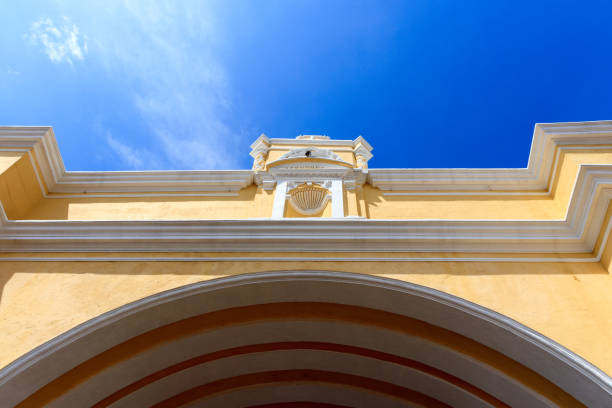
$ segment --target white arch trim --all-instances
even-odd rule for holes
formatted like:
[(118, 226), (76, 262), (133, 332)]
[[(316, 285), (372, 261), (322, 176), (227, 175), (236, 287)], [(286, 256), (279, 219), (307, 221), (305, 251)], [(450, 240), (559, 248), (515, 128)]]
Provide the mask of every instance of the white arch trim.
[(599, 369), (557, 343), (509, 318), (483, 307), (443, 292), (406, 282), (373, 276), (334, 272), (312, 271), (283, 271), (240, 275), (196, 283), (156, 294), (108, 312), (78, 326), (40, 346), (15, 361), (0, 371), (0, 406), (13, 406), (70, 369), (115, 345), (163, 325), (205, 313), (236, 307), (276, 302), (330, 302), (365, 307), (394, 313), (420, 320), (457, 333), (495, 350), (529, 368), (550, 381), (589, 407), (606, 406), (612, 399), (612, 379)]

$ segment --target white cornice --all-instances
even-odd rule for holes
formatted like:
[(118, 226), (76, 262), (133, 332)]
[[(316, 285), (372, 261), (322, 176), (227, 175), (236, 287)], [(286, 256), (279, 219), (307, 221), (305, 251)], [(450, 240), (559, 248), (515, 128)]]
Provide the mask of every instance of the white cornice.
[(254, 141), (250, 146), (252, 150), (250, 153), (250, 157), (256, 158), (258, 154), (263, 153), (267, 153), (270, 147), (270, 141), (268, 137), (264, 134), (263, 133), (259, 136), (260, 137)]
[(284, 138), (270, 138), (268, 143), (275, 145), (285, 145), (292, 146), (290, 145), (307, 146), (315, 145), (318, 146), (344, 146), (355, 147), (360, 140), (362, 143), (366, 141), (360, 135), (357, 139), (353, 140), (345, 140), (331, 139), (327, 140), (323, 139), (306, 139)]
[[(519, 191), (547, 194), (560, 151), (572, 145), (587, 145), (593, 148), (612, 149), (612, 121), (586, 122), (545, 124), (536, 124), (527, 168), (520, 169), (368, 169), (367, 182), (385, 192), (402, 192), (406, 194), (439, 194), (446, 191), (488, 192), (493, 191), (497, 194), (512, 193)], [(186, 194), (208, 192), (234, 192), (253, 184), (253, 170), (201, 171), (130, 171), (108, 172), (67, 172), (65, 168), (51, 127), (10, 127), (0, 127), (0, 150), (30, 150), (44, 194), (51, 197), (55, 194), (120, 193), (138, 193), (173, 192)], [(264, 134), (251, 146), (263, 148), (267, 145), (313, 145), (313, 140), (267, 138)], [(355, 149), (360, 145), (371, 151), (371, 147), (361, 136), (353, 140), (315, 140), (317, 145), (343, 146)]]
[(589, 145), (593, 148), (612, 149), (612, 121), (597, 121), (593, 122), (559, 123), (555, 124), (536, 124), (527, 167), (522, 169), (380, 169), (370, 168), (368, 176), (368, 183), (384, 191), (404, 191), (408, 193), (421, 190), (440, 191), (483, 191), (494, 190), (499, 193), (506, 191), (539, 191), (547, 193), (560, 149), (570, 145)]
[(218, 170), (216, 171), (187, 171), (107, 172), (66, 172), (53, 188), (52, 193), (88, 193), (111, 192), (184, 192), (223, 191), (227, 192), (238, 191), (252, 184), (252, 172), (248, 170)]
[[(433, 258), (440, 258), (436, 253), (495, 253), (518, 254), (587, 254), (583, 260), (596, 261), (601, 255), (602, 247), (596, 248), (598, 239), (603, 229), (605, 242), (610, 229), (610, 222), (606, 218), (606, 212), (612, 198), (612, 165), (582, 165), (579, 171), (576, 187), (571, 198), (566, 218), (562, 220), (380, 220), (345, 218), (341, 219), (280, 219), (213, 220), (91, 221), (11, 221), (4, 214), (0, 219), (0, 250), (4, 252), (281, 252), (378, 252), (431, 253)], [(529, 255), (512, 260), (529, 260)], [(457, 260), (466, 259), (458, 255)]]
[(0, 149), (5, 151), (18, 150), (27, 150), (31, 152), (30, 156), (44, 196), (54, 197), (55, 195), (70, 194), (85, 195), (93, 193), (146, 193), (165, 192), (184, 193), (223, 192), (236, 192), (253, 184), (253, 172), (249, 170), (221, 170), (207, 171), (203, 170), (187, 171), (102, 171), (98, 172), (66, 171), (51, 127), (0, 127)]
[[(369, 252), (431, 253), (434, 259), (439, 252), (541, 254), (583, 254), (578, 259), (599, 260), (602, 246), (596, 247), (601, 231), (605, 232), (604, 243), (611, 228), (605, 215), (612, 196), (612, 165), (581, 165), (566, 216), (563, 220), (546, 221), (540, 220), (387, 220), (343, 219), (297, 219), (275, 220), (265, 219), (170, 221), (12, 221), (0, 210), (0, 252), (66, 251), (71, 252)], [(97, 194), (121, 192), (131, 196), (137, 193), (193, 194), (216, 195), (232, 194), (252, 182), (252, 171), (80, 172), (65, 172), (50, 128), (0, 128), (0, 148), (6, 150), (31, 151), (40, 169), (40, 178), (56, 196), (85, 191)], [(561, 150), (573, 144), (608, 149), (612, 146), (612, 121), (570, 124), (537, 125), (528, 169), (460, 170), (436, 169), (370, 170), (370, 178), (386, 173), (394, 189), (400, 183), (412, 185), (413, 192), (425, 186), (438, 189), (437, 194), (453, 186), (505, 186), (510, 194), (516, 194), (518, 184), (523, 191), (538, 187), (546, 192)], [(525, 257), (526, 262), (536, 258)]]

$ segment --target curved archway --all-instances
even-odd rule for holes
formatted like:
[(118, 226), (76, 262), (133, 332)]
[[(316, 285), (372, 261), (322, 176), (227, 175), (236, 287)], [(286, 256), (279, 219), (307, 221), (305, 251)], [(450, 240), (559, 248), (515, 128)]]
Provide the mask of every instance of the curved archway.
[(456, 297), (429, 288), (385, 278), (344, 273), (296, 271), (240, 275), (184, 286), (131, 303), (86, 322), (23, 356), (0, 372), (0, 405), (25, 407), (44, 406), (92, 406), (97, 407), (142, 406), (165, 407), (190, 406), (265, 406), (270, 407), (311, 406), (460, 406), (481, 407), (528, 406), (604, 406), (612, 397), (612, 381), (608, 376), (563, 347), (506, 317)]

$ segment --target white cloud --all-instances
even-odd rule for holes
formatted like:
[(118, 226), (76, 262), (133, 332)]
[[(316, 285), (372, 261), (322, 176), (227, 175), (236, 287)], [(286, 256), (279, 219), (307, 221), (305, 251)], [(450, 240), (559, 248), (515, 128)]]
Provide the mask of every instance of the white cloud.
[(109, 131), (106, 134), (106, 141), (113, 152), (120, 158), (122, 162), (134, 169), (142, 169), (152, 164), (154, 165), (160, 161), (154, 154), (144, 149), (135, 149), (114, 138)]
[[(223, 45), (223, 29), (216, 24), (214, 4), (209, 2), (179, 2), (135, 1), (127, 1), (121, 6), (106, 9), (107, 16), (100, 15), (87, 27), (92, 39), (100, 58), (110, 75), (125, 84), (124, 91), (131, 95), (131, 99), (151, 133), (150, 145), (142, 147), (143, 151), (154, 151), (162, 159), (161, 166), (183, 169), (203, 169), (236, 168), (240, 162), (236, 153), (247, 146), (247, 137), (226, 119), (231, 112), (233, 91), (230, 86), (224, 65), (216, 50)], [(126, 164), (134, 166), (137, 162), (131, 159)], [(151, 163), (142, 163), (143, 166), (151, 168)]]
[[(98, 133), (108, 147), (124, 165), (133, 168), (213, 169), (238, 167), (252, 135), (246, 135), (232, 119), (232, 103), (235, 93), (231, 85), (219, 50), (229, 47), (223, 24), (219, 24), (219, 7), (226, 7), (224, 2), (189, 0), (170, 2), (158, 0), (124, 0), (113, 2), (92, 1), (81, 7), (73, 6), (58, 10), (59, 15), (67, 13), (83, 27), (87, 27), (87, 37), (81, 34), (78, 27), (65, 16), (56, 24), (49, 18), (38, 20), (32, 26), (27, 38), (35, 44), (40, 44), (51, 61), (72, 63), (87, 58), (93, 68), (97, 62), (103, 68), (95, 70), (106, 75), (103, 79), (105, 86), (111, 86), (131, 103), (137, 113), (132, 119), (135, 123), (132, 129), (148, 128), (149, 138), (140, 136), (138, 143), (127, 134), (120, 134), (114, 125), (118, 122), (101, 111), (102, 120), (107, 128)], [(105, 130), (112, 130), (113, 136), (108, 137)]]
[(123, 162), (134, 168), (141, 168), (144, 164), (143, 162), (142, 153), (141, 153), (126, 145), (112, 137), (111, 133), (107, 133), (106, 140), (111, 149), (118, 155)]
[(63, 17), (57, 27), (52, 20), (48, 18), (40, 19), (32, 24), (29, 32), (26, 36), (32, 44), (36, 45), (40, 44), (47, 55), (52, 62), (57, 63), (66, 62), (72, 65), (74, 59), (83, 60), (88, 51), (87, 44), (87, 37), (80, 34), (79, 29), (68, 17)]

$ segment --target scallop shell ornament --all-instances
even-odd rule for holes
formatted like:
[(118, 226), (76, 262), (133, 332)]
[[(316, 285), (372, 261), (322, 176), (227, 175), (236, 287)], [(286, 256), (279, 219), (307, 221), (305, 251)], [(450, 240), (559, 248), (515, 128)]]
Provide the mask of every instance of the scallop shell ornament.
[(327, 202), (329, 193), (328, 190), (321, 186), (315, 185), (302, 184), (289, 192), (291, 205), (296, 211), (304, 215), (311, 215), (320, 212), (324, 207)]

